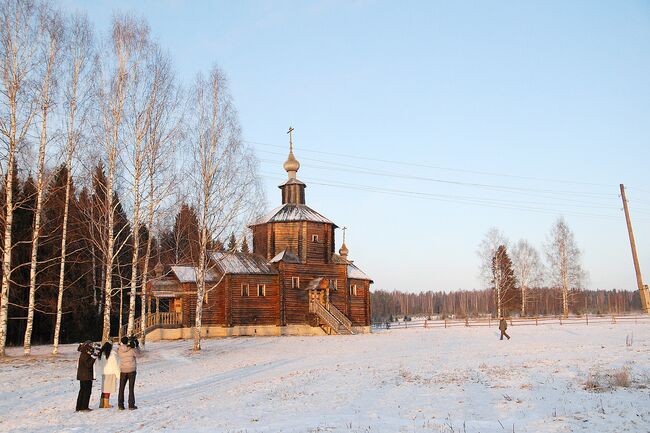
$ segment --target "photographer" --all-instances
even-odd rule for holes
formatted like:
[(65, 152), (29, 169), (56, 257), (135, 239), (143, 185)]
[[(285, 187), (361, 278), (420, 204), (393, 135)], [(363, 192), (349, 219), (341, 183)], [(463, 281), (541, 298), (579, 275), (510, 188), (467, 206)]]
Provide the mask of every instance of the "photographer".
[(133, 335), (129, 338), (124, 336), (118, 349), (118, 353), (120, 360), (120, 385), (118, 397), (118, 405), (119, 409), (124, 410), (124, 392), (127, 381), (129, 382), (129, 395), (128, 406), (130, 410), (137, 409), (135, 405), (134, 387), (136, 376), (137, 365), (136, 360), (140, 353), (139, 344), (138, 340)]
[(80, 383), (80, 387), (77, 399), (76, 407), (76, 411), (92, 411), (89, 407), (89, 402), (92, 390), (92, 382), (94, 379), (94, 365), (98, 351), (91, 341), (86, 341), (79, 345), (77, 350), (80, 352), (77, 369), (77, 379)]

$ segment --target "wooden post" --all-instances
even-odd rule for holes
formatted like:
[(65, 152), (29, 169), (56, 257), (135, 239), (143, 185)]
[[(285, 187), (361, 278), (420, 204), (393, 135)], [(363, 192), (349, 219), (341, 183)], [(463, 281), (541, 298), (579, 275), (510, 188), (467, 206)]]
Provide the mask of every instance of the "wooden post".
[(637, 282), (637, 286), (639, 291), (642, 308), (645, 314), (650, 314), (649, 306), (650, 302), (650, 296), (648, 293), (648, 286), (643, 284), (636, 248), (627, 202), (625, 192), (624, 184), (620, 184), (620, 188), (626, 220), (632, 253)]

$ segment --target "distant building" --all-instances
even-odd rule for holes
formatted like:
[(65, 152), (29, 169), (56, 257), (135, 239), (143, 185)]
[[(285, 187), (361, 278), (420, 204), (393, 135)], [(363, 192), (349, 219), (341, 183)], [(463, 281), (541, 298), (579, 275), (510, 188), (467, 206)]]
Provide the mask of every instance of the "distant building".
[[(344, 237), (339, 253), (335, 255), (335, 224), (305, 204), (305, 184), (295, 177), (300, 165), (294, 155), (290, 137), (290, 152), (284, 167), (288, 174), (288, 180), (278, 187), (282, 190), (282, 205), (251, 225), (253, 237), (253, 253), (212, 251), (209, 255), (210, 269), (206, 284), (207, 293), (204, 299), (202, 322), (206, 336), (269, 335), (309, 335), (361, 333), (370, 332), (370, 285), (373, 281), (349, 259)], [(195, 321), (196, 299), (196, 275), (193, 267), (173, 265), (167, 275), (152, 279), (147, 290), (159, 309), (169, 310), (150, 321), (159, 330), (148, 332), (148, 338), (189, 338)]]

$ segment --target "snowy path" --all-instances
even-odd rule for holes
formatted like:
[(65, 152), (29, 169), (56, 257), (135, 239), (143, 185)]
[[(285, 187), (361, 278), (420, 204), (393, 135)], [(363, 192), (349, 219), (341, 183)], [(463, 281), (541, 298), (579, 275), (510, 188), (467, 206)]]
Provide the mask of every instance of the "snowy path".
[[(190, 341), (150, 343), (140, 361), (136, 387), (137, 411), (95, 410), (91, 413), (74, 413), (74, 404), (78, 387), (75, 375), (77, 353), (74, 346), (65, 346), (58, 359), (47, 355), (49, 347), (36, 347), (34, 357), (23, 359), (20, 349), (10, 349), (11, 357), (0, 362), (0, 431), (34, 432), (115, 431), (320, 432), (646, 432), (650, 431), (650, 328), (646, 323), (586, 326), (511, 327), (512, 340), (500, 342), (495, 328), (416, 329), (384, 331), (369, 335), (329, 337), (266, 337), (205, 340), (203, 352), (193, 354)], [(612, 375), (626, 368), (630, 375), (629, 386), (612, 385)], [(589, 375), (604, 388), (598, 391), (584, 389)], [(91, 404), (97, 406), (99, 390), (95, 383)], [(634, 335), (632, 346), (626, 346), (626, 337)], [(116, 405), (116, 396), (111, 396), (111, 403)]]

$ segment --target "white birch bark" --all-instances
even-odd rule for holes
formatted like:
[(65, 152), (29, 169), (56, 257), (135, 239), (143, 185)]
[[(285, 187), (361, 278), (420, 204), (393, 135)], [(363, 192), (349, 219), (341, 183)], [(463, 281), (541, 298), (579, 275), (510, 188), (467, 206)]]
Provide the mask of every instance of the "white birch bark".
[[(61, 244), (61, 251), (58, 286), (57, 305), (52, 354), (57, 356), (60, 337), (66, 264), (68, 223), (72, 176), (72, 161), (76, 150), (79, 133), (76, 128), (78, 101), (80, 93), (79, 87), (84, 84), (82, 74), (88, 69), (92, 40), (89, 23), (85, 16), (73, 16), (68, 23), (68, 29), (70, 36), (67, 46), (67, 82), (65, 97), (68, 109), (68, 118), (66, 148), (66, 168), (67, 176), (65, 190), (65, 197)], [(88, 98), (81, 98), (86, 103)], [(93, 286), (93, 296), (96, 290)]]
[(561, 291), (562, 313), (564, 317), (568, 317), (569, 311), (569, 289), (580, 289), (585, 275), (581, 263), (581, 252), (577, 245), (573, 234), (564, 219), (560, 217), (553, 225), (545, 246), (545, 250), (548, 263), (550, 283)]
[(194, 121), (190, 126), (194, 135), (193, 165), (190, 174), (195, 187), (199, 222), (200, 246), (197, 274), (197, 294), (194, 333), (194, 350), (201, 350), (201, 343), (203, 304), (205, 294), (217, 286), (206, 288), (206, 275), (210, 267), (208, 247), (212, 242), (222, 236), (225, 231), (233, 231), (238, 219), (244, 217), (256, 203), (259, 207), (259, 196), (254, 194), (257, 182), (251, 156), (242, 145), (239, 135), (239, 128), (234, 107), (227, 88), (227, 81), (220, 70), (214, 67), (206, 81), (199, 74), (192, 89), (194, 111), (193, 116)]
[(158, 211), (161, 201), (168, 195), (175, 183), (174, 173), (176, 168), (174, 155), (176, 148), (176, 142), (180, 138), (182, 117), (179, 112), (180, 93), (171, 70), (170, 60), (156, 47), (152, 50), (153, 60), (153, 80), (155, 84), (151, 97), (151, 118), (147, 125), (149, 129), (146, 135), (146, 173), (148, 180), (147, 226), (149, 234), (146, 246), (142, 274), (141, 305), (141, 314), (142, 346), (146, 344), (147, 289), (152, 236), (158, 231), (153, 229), (154, 214)]
[(114, 290), (112, 286), (113, 266), (115, 251), (115, 237), (114, 228), (116, 203), (113, 199), (113, 194), (116, 171), (116, 166), (121, 142), (120, 138), (127, 87), (128, 76), (133, 45), (137, 43), (137, 32), (134, 28), (138, 23), (126, 16), (115, 16), (113, 22), (112, 41), (113, 47), (112, 60), (115, 64), (111, 75), (103, 87), (100, 97), (103, 101), (103, 117), (105, 138), (104, 142), (107, 165), (107, 176), (105, 209), (107, 213), (107, 229), (104, 270), (104, 305), (102, 341), (108, 341), (110, 337), (110, 315)]
[(23, 141), (30, 127), (36, 111), (35, 99), (27, 86), (27, 80), (33, 64), (35, 45), (33, 41), (36, 31), (36, 20), (35, 7), (32, 1), (11, 0), (0, 3), (0, 75), (2, 90), (3, 107), (7, 107), (7, 112), (0, 113), (0, 135), (2, 143), (6, 147), (7, 165), (4, 171), (5, 187), (5, 206), (2, 260), (2, 285), (0, 297), (0, 356), (5, 356), (8, 316), (8, 307), (12, 268), (12, 234), (13, 214), (16, 204), (13, 195), (13, 185), (14, 167), (17, 148)]
[(40, 97), (41, 113), (41, 129), (38, 156), (36, 191), (36, 208), (34, 212), (34, 222), (32, 234), (28, 306), (26, 327), (23, 346), (24, 355), (29, 355), (31, 351), (31, 340), (33, 325), (35, 302), (39, 239), (40, 238), (43, 195), (45, 187), (45, 164), (46, 150), (48, 143), (48, 117), (52, 102), (53, 87), (54, 83), (53, 78), (59, 59), (63, 35), (63, 24), (58, 12), (43, 5), (40, 11), (41, 31), (44, 47), (44, 59), (45, 69), (42, 77)]

